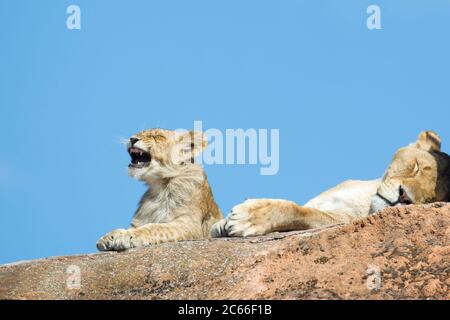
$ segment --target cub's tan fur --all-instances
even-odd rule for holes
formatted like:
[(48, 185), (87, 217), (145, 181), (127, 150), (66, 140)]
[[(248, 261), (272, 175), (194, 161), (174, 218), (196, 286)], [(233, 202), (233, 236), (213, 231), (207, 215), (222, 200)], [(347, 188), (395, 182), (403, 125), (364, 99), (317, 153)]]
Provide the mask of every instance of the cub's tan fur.
[(112, 231), (101, 238), (97, 243), (98, 249), (102, 251), (113, 250), (122, 250), (165, 242), (210, 238), (212, 224), (224, 218), (215, 202), (206, 176), (201, 166), (193, 162), (194, 156), (200, 153), (205, 148), (207, 141), (203, 134), (198, 132), (191, 132), (181, 133), (173, 131), (158, 129), (153, 129), (138, 133), (130, 138), (128, 148), (133, 161), (129, 166), (129, 175), (146, 183), (150, 187), (142, 197), (129, 229), (120, 229)]
[(397, 151), (387, 171), (382, 179), (367, 181), (347, 181), (321, 194), (302, 206), (290, 201), (282, 200), (265, 199), (249, 200), (233, 208), (229, 216), (213, 226), (212, 235), (216, 237), (225, 236), (253, 236), (266, 234), (271, 232), (310, 229), (341, 223), (346, 223), (352, 220), (365, 217), (389, 206), (412, 204), (420, 204), (438, 201), (450, 201), (450, 157), (441, 151), (441, 140), (437, 134), (431, 131), (427, 131), (420, 134), (417, 142)]

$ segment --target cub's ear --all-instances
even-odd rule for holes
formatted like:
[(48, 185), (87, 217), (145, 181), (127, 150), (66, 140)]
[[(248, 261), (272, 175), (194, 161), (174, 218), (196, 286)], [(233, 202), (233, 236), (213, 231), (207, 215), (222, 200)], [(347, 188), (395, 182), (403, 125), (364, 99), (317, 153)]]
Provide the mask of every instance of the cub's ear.
[(441, 149), (441, 139), (437, 133), (433, 131), (423, 131), (425, 132), (421, 132), (416, 143), (416, 147), (423, 150), (431, 152), (434, 151), (440, 151)]
[(178, 147), (179, 152), (177, 156), (179, 157), (180, 163), (184, 163), (187, 161), (194, 162), (194, 157), (200, 154), (207, 146), (208, 140), (205, 134), (201, 132), (197, 131), (192, 131), (186, 132), (178, 132), (176, 136), (176, 143)]

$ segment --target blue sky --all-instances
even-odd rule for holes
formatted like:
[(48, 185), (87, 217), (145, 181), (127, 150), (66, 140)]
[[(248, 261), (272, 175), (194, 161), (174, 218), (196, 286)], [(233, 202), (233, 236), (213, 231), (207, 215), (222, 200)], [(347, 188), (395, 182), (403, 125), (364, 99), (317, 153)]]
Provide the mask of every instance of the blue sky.
[[(145, 186), (127, 176), (126, 170), (129, 158), (120, 140), (142, 129), (156, 127), (173, 129), (192, 127), (194, 120), (202, 120), (204, 128), (275, 128), (280, 130), (280, 172), (273, 176), (260, 176), (258, 166), (217, 165), (205, 167), (218, 203), (225, 214), (234, 205), (249, 197), (285, 198), (302, 203), (324, 190), (348, 178), (371, 179), (382, 175), (396, 149), (413, 141), (421, 130), (432, 129), (442, 135), (444, 150), (449, 150), (450, 1), (393, 1), (277, 1), (245, 0), (209, 1), (102, 1), (98, 0), (46, 1), (3, 0), (0, 7), (0, 263), (50, 256), (94, 252), (96, 240), (111, 229), (127, 227)], [(368, 30), (366, 8), (371, 4), (380, 5), (382, 14), (382, 30)], [(81, 30), (67, 30), (66, 9), (72, 3), (81, 7)]]

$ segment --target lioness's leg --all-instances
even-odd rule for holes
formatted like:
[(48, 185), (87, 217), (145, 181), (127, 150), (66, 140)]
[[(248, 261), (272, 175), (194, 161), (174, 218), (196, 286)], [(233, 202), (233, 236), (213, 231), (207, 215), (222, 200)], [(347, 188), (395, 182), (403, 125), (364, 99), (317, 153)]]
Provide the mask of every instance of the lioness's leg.
[[(97, 243), (97, 248), (101, 251), (118, 251), (155, 244), (167, 242), (173, 242), (187, 240), (201, 239), (202, 235), (201, 228), (197, 228), (196, 226), (184, 224), (180, 222), (174, 222), (170, 223), (150, 223), (137, 228), (115, 230), (102, 237)], [(193, 231), (199, 229), (199, 232)]]
[(311, 208), (300, 206), (293, 202), (285, 200), (257, 199), (255, 200), (248, 200), (241, 204), (234, 207), (227, 219), (220, 221), (213, 226), (212, 235), (214, 237), (225, 236), (242, 237), (262, 235), (273, 232), (311, 229), (341, 223), (342, 221), (332, 214)]

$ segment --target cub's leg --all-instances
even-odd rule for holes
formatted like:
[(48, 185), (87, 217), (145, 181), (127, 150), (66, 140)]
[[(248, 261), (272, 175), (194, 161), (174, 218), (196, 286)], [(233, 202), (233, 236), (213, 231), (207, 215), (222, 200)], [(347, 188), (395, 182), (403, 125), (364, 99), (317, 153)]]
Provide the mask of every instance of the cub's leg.
[[(102, 237), (97, 243), (97, 248), (101, 251), (120, 251), (128, 249), (166, 242), (173, 242), (187, 240), (194, 240), (202, 238), (200, 223), (198, 228), (190, 223), (170, 222), (172, 223), (155, 223), (147, 224), (137, 228), (115, 230)], [(199, 232), (193, 231), (199, 229)]]
[(300, 206), (293, 202), (285, 200), (258, 199), (248, 200), (241, 204), (234, 207), (227, 218), (215, 224), (212, 229), (212, 236), (215, 237), (225, 236), (238, 237), (257, 236), (279, 231), (287, 231), (311, 229), (345, 222), (330, 213), (321, 211), (316, 209)]

